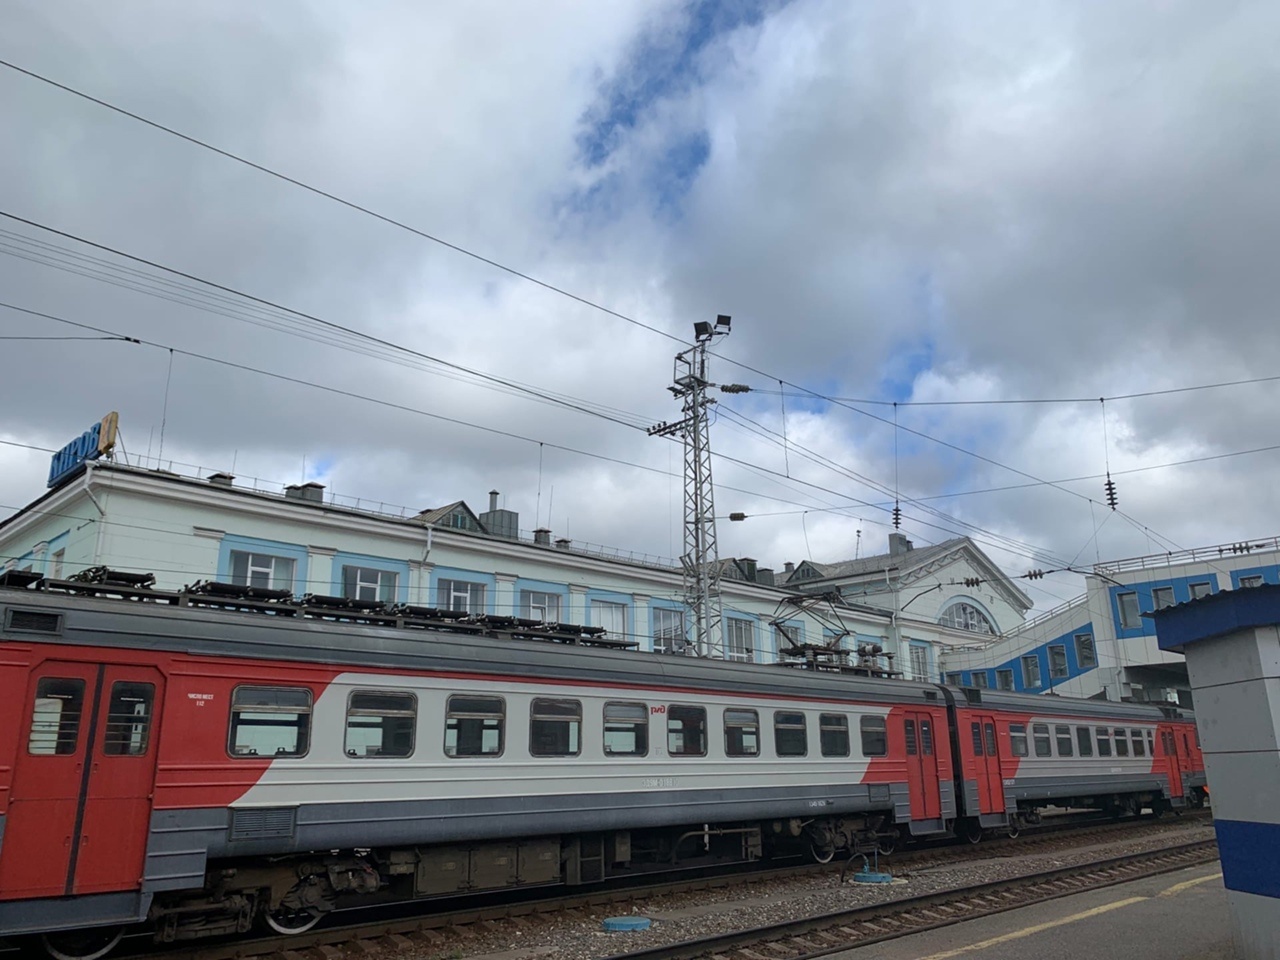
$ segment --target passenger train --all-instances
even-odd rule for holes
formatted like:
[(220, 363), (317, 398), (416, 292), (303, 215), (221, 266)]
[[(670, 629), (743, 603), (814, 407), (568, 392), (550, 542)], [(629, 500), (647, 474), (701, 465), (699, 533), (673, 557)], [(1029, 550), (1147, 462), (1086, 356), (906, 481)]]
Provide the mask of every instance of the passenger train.
[(174, 592), (154, 590), (148, 578), (100, 570), (81, 581), (53, 581), (11, 571), (0, 578), (0, 936), (42, 934), (55, 957), (95, 960), (131, 928), (150, 932), (159, 943), (246, 932), (259, 922), (280, 933), (301, 933), (337, 907), (527, 886), (588, 884), (704, 855), (743, 861), (801, 851), (821, 860), (922, 837), (1017, 831), (1049, 804), (1133, 813), (1199, 805), (1206, 795), (1203, 762), (1191, 716), (1168, 707), (1017, 694), (814, 669), (641, 654), (591, 628), (309, 597), (209, 583)]

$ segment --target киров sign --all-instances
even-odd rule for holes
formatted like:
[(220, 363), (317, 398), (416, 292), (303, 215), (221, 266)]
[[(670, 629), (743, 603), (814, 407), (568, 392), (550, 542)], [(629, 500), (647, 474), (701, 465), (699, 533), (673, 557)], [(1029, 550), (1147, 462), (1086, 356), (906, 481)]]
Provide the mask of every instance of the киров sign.
[(111, 452), (115, 446), (118, 424), (118, 413), (110, 412), (98, 423), (52, 456), (47, 486), (53, 487), (87, 460), (94, 459)]

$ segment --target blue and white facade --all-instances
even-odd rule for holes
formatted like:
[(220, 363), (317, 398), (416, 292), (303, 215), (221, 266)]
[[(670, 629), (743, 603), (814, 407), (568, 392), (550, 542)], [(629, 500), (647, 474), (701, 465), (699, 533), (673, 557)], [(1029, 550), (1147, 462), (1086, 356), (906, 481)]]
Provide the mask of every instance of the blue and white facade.
[(1154, 619), (1161, 649), (1185, 655), (1196, 703), (1196, 720), (1205, 760), (1225, 887), (1235, 926), (1237, 953), (1246, 960), (1278, 960), (1280, 956), (1280, 808), (1275, 801), (1280, 795), (1280, 586), (1268, 585), (1256, 589), (1225, 592), (1162, 610)]
[[(337, 502), (314, 482), (269, 492), (221, 473), (196, 478), (99, 459), (0, 524), (0, 565), (62, 578), (97, 565), (125, 571), (155, 573), (160, 588), (176, 588), (207, 579), (289, 590), (296, 595), (341, 596), (598, 626), (613, 636), (631, 639), (644, 651), (669, 652), (685, 637), (680, 567), (661, 558), (609, 555), (600, 548), (553, 537), (543, 529), (522, 537), (515, 512), (499, 508), (494, 493), (487, 512), (476, 514), (462, 502), (419, 512), (363, 509)], [(722, 579), (724, 656), (737, 661), (774, 662), (792, 640), (823, 644), (830, 621), (779, 604), (795, 590), (776, 585), (750, 561), (733, 561), (737, 572)], [(916, 613), (849, 603), (839, 605), (838, 619), (849, 631), (844, 647), (867, 642), (895, 655), (892, 665), (914, 680), (936, 681), (942, 647), (972, 641), (972, 635)], [(781, 614), (786, 635), (774, 624)]]
[(1190, 706), (1191, 696), (1185, 661), (1179, 654), (1159, 648), (1152, 612), (1232, 590), (1280, 583), (1280, 540), (1272, 538), (1098, 564), (1086, 578), (1086, 594), (1025, 623), (991, 642), (972, 649), (944, 651), (942, 671), (949, 680), (966, 685), (1084, 697), (1182, 702)]

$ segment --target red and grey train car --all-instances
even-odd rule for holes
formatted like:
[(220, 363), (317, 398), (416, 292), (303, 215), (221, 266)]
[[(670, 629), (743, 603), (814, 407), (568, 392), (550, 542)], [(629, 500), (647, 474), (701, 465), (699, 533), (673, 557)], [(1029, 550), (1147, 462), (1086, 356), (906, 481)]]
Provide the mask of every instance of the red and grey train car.
[(905, 837), (1015, 828), (1047, 804), (1159, 809), (1193, 801), (1203, 769), (1187, 719), (1146, 706), (1021, 696), (827, 672), (644, 655), (597, 645), (577, 628), (441, 619), (441, 611), (398, 609), (359, 613), (294, 603), (21, 579), (0, 593), (0, 935), (45, 934), (61, 957), (100, 956), (123, 928), (143, 923), (164, 941), (247, 931), (260, 920), (280, 932), (301, 932), (336, 906), (524, 885), (589, 883), (627, 872), (658, 869), (696, 851), (751, 860), (775, 850), (806, 849), (820, 859)]

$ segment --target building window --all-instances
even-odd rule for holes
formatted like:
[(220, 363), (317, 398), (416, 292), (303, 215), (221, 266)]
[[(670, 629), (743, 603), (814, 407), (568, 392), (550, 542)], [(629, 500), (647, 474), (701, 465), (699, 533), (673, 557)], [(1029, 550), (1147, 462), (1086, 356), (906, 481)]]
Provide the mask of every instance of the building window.
[(484, 614), (486, 584), (452, 579), (440, 579), (437, 584), (437, 604), (439, 608), (476, 615)]
[(929, 668), (929, 646), (912, 642), (909, 647), (911, 679), (926, 682), (930, 681)]
[(455, 695), (448, 698), (446, 710), (445, 754), (450, 757), (498, 756), (503, 750), (505, 719), (505, 703), (501, 698), (463, 695)]
[(807, 752), (807, 731), (805, 714), (799, 712), (777, 711), (774, 715), (775, 752), (778, 757), (787, 757), (804, 756)]
[(945, 676), (946, 683), (956, 686), (962, 685), (962, 674), (959, 672), (947, 672)]
[(390, 603), (395, 602), (398, 576), (395, 572), (366, 567), (343, 565), (343, 594), (345, 598), (361, 601), (380, 601)]
[(1136, 592), (1126, 592), (1117, 594), (1117, 600), (1119, 608), (1121, 628), (1129, 629), (1139, 627), (1141, 623), (1140, 618), (1138, 600)]
[(1212, 592), (1212, 585), (1208, 582), (1197, 582), (1189, 584), (1190, 596), (1192, 600), (1195, 600), (1210, 596)]
[(596, 600), (591, 602), (591, 614), (593, 626), (604, 628), (607, 636), (620, 639), (626, 637), (626, 605), (622, 603), (610, 602)]
[(604, 705), (604, 753), (610, 756), (646, 756), (648, 751), (648, 733), (649, 709), (647, 704), (627, 702), (609, 702)]
[(971, 673), (972, 685), (974, 688), (985, 689), (989, 687), (989, 678), (986, 671), (975, 671)]
[(964, 601), (955, 601), (944, 609), (939, 618), (939, 623), (944, 626), (989, 635), (995, 635), (997, 631), (990, 620), (982, 611), (972, 604)]
[(682, 652), (686, 641), (683, 610), (660, 607), (656, 607), (651, 610), (653, 633), (653, 652), (669, 654)]
[(560, 598), (558, 594), (539, 591), (521, 590), (521, 614), (525, 619), (541, 621), (545, 623), (554, 623), (560, 620)]
[(312, 691), (305, 688), (242, 686), (233, 690), (228, 752), (236, 758), (259, 758), (300, 757), (307, 754), (312, 705)]
[(1153, 604), (1155, 610), (1159, 610), (1173, 606), (1175, 601), (1173, 588), (1171, 586), (1153, 587)]
[(231, 583), (238, 585), (267, 589), (292, 590), (294, 581), (295, 561), (291, 558), (247, 551), (231, 551), (230, 557), (231, 567)]
[(1052, 645), (1048, 647), (1050, 670), (1051, 679), (1063, 679), (1069, 676), (1066, 648), (1064, 645)]
[(577, 700), (540, 698), (534, 698), (531, 707), (530, 740), (530, 755), (535, 756), (575, 756), (579, 754), (582, 713), (581, 702)]
[(60, 579), (63, 577), (65, 554), (65, 548), (60, 548), (52, 553), (50, 560), (49, 574), (48, 575), (50, 579)]
[(725, 756), (738, 757), (757, 756), (759, 752), (759, 724), (757, 711), (742, 709), (725, 709), (724, 716)]
[(705, 756), (707, 751), (707, 737), (706, 710), (701, 707), (674, 705), (668, 705), (667, 710), (668, 754), (674, 757)]
[(1250, 576), (1243, 576), (1239, 578), (1240, 588), (1250, 588), (1262, 586), (1265, 579), (1260, 575), (1252, 575)]
[(1023, 674), (1024, 686), (1028, 688), (1035, 688), (1041, 686), (1041, 669), (1039, 659), (1037, 655), (1029, 655), (1021, 658), (1021, 662)]
[(996, 669), (996, 675), (997, 689), (1011, 691), (1014, 689), (1014, 677), (1012, 669)]
[(731, 618), (725, 621), (726, 633), (725, 658), (732, 661), (754, 662), (753, 635), (753, 622), (746, 620)]
[(1082, 669), (1096, 667), (1097, 663), (1093, 634), (1085, 633), (1075, 635), (1074, 640), (1078, 664)]
[(413, 754), (417, 707), (417, 699), (411, 692), (352, 692), (349, 698), (347, 714), (347, 726), (344, 748), (347, 756), (353, 758), (405, 758)]

